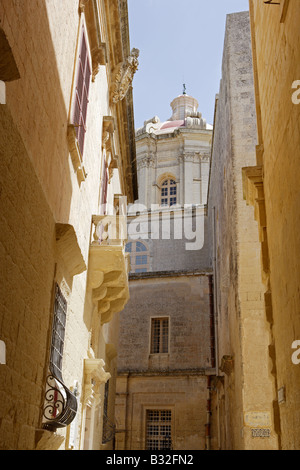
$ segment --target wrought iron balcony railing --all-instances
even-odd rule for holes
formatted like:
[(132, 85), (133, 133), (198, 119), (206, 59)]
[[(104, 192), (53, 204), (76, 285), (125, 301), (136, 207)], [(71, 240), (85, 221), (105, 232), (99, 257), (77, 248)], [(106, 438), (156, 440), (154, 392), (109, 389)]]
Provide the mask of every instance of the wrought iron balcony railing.
[(72, 422), (76, 415), (77, 409), (77, 401), (76, 397), (64, 384), (64, 383), (53, 374), (49, 373), (49, 374), (46, 380), (46, 389), (44, 398), (43, 415), (43, 428), (50, 431), (54, 431), (58, 428), (62, 428), (67, 426)]

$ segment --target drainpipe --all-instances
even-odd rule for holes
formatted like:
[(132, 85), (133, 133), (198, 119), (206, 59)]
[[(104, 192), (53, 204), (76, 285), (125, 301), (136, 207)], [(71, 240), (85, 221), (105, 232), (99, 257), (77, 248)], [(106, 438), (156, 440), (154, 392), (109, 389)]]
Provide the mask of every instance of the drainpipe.
[(216, 350), (215, 333), (216, 335), (215, 328), (215, 322), (214, 301), (214, 294), (213, 277), (211, 274), (209, 277), (209, 291), (210, 313), (210, 338), (211, 360), (211, 367), (214, 368), (216, 367)]
[[(213, 261), (214, 283), (214, 309), (215, 315), (214, 313), (215, 331), (215, 344), (216, 352), (215, 350), (216, 365), (215, 363), (216, 371), (216, 376), (218, 381), (219, 373), (219, 357), (218, 324), (218, 296), (217, 291), (218, 287), (217, 268), (217, 257), (216, 234), (216, 209), (217, 208), (213, 207)], [(219, 390), (217, 386), (217, 422), (218, 442), (218, 446), (219, 450), (221, 446), (221, 439), (220, 418), (219, 395)]]
[(206, 428), (206, 436), (205, 438), (206, 442), (205, 449), (207, 450), (211, 450), (211, 376), (207, 376), (207, 422), (205, 426)]

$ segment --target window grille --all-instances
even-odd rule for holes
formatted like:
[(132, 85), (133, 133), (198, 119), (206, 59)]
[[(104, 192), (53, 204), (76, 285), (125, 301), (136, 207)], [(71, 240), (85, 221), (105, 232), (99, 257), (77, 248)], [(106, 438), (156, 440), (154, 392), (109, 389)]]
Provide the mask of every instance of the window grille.
[(172, 450), (172, 414), (171, 410), (147, 410), (146, 437), (146, 450)]
[(153, 318), (151, 324), (151, 354), (168, 353), (169, 347), (169, 318)]
[(53, 374), (62, 381), (62, 366), (64, 343), (66, 321), (67, 309), (67, 302), (62, 293), (58, 285), (56, 285), (55, 292), (54, 314), (53, 325), (52, 338), (50, 360), (50, 368)]
[(67, 309), (67, 302), (62, 293), (58, 285), (56, 283), (55, 290), (54, 310), (51, 345), (49, 369), (49, 374), (46, 379), (46, 383), (43, 410), (43, 428), (53, 432), (58, 428), (68, 426), (75, 418), (77, 411), (77, 401), (76, 397), (64, 384), (62, 376), (62, 367), (64, 343)]

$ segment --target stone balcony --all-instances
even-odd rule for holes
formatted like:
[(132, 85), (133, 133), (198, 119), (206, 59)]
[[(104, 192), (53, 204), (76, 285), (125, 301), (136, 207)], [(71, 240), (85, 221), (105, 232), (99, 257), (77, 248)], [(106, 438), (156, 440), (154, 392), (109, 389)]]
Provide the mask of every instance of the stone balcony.
[(92, 238), (90, 245), (88, 275), (88, 286), (92, 291), (92, 297), (98, 314), (102, 324), (109, 322), (112, 318), (114, 314), (120, 312), (125, 306), (129, 299), (129, 293), (128, 276), (130, 269), (130, 261), (129, 254), (125, 253), (125, 247), (127, 236), (126, 216), (118, 215), (107, 215), (103, 216), (92, 216), (93, 229)]

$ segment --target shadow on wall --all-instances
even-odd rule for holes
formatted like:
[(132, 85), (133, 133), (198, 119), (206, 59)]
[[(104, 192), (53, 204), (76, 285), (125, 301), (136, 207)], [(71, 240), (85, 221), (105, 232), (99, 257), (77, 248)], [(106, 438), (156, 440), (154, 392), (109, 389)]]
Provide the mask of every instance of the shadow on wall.
[[(72, 190), (69, 165), (69, 152), (67, 138), (68, 112), (62, 91), (55, 50), (53, 45), (46, 4), (38, 0), (32, 0), (28, 2), (6, 2), (5, 7), (5, 14), (7, 19), (4, 32), (11, 47), (16, 65), (20, 76), (19, 80), (6, 83), (6, 96), (7, 104), (20, 133), (22, 139), (44, 192), (49, 205), (56, 221), (68, 222), (69, 218)], [(4, 23), (0, 8), (0, 26)], [(73, 70), (68, 74), (72, 76)], [(75, 58), (75, 48), (73, 52)]]
[(44, 385), (43, 379), (48, 350), (48, 338), (52, 301), (51, 297), (54, 275), (55, 222), (68, 222), (69, 218), (72, 190), (67, 139), (68, 113), (62, 91), (47, 13), (46, 2), (39, 0), (0, 2), (0, 58), (9, 53), (14, 59), (6, 64), (16, 66), (14, 75), (6, 75), (0, 65), (0, 78), (6, 85), (6, 104), (0, 105), (0, 303), (0, 339), (6, 344), (6, 365), (0, 366), (0, 389), (3, 405), (0, 417), (0, 449), (33, 449), (35, 445), (35, 430), (40, 427), (40, 408)]

